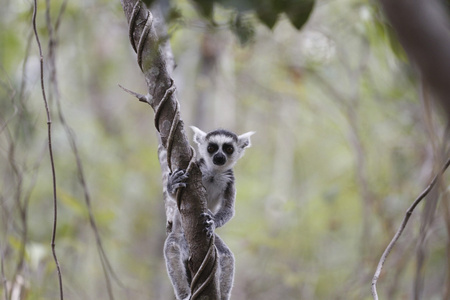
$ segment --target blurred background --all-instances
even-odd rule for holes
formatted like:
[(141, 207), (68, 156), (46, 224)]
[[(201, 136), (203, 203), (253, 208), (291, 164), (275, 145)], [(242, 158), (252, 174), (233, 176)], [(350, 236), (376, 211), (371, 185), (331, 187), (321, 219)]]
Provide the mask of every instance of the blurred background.
[[(232, 299), (371, 299), (370, 285), (378, 260), (399, 226), (408, 207), (427, 185), (439, 168), (445, 131), (445, 121), (429, 98), (377, 6), (366, 0), (317, 1), (307, 23), (298, 31), (283, 13), (271, 29), (250, 12), (239, 19), (245, 25), (238, 27), (228, 20), (237, 16), (227, 8), (216, 6), (214, 12), (216, 26), (211, 26), (187, 0), (172, 1), (173, 7), (169, 35), (177, 66), (173, 74), (184, 122), (207, 131), (220, 127), (240, 133), (255, 131), (251, 147), (235, 169), (237, 184), (236, 217), (217, 231), (236, 256), (235, 282)], [(56, 252), (60, 261), (65, 297), (71, 299), (175, 299), (166, 271), (162, 252), (166, 229), (157, 143), (151, 108), (125, 93), (118, 84), (145, 95), (146, 85), (128, 38), (128, 25), (119, 1), (93, 0), (66, 1), (38, 2), (37, 25), (44, 54), (44, 76), (52, 119), (52, 132), (58, 196), (58, 222), (56, 234)], [(50, 245), (53, 220), (52, 179), (48, 152), (46, 114), (40, 86), (39, 54), (31, 25), (33, 2), (1, 0), (0, 23), (0, 207), (1, 299), (59, 299), (58, 282)], [(398, 243), (388, 258), (378, 284), (379, 296), (384, 299), (448, 299), (450, 213), (443, 184), (440, 191), (430, 194), (430, 205), (418, 206)], [(82, 186), (74, 146), (81, 162), (86, 187)]]

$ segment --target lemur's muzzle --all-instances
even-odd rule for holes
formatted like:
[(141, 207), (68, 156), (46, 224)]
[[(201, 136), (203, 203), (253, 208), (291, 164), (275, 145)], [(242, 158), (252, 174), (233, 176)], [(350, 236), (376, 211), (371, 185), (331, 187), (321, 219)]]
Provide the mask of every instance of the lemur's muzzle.
[(226, 160), (226, 159), (225, 155), (221, 153), (216, 153), (218, 154), (214, 155), (213, 159), (213, 163), (220, 166), (225, 164)]

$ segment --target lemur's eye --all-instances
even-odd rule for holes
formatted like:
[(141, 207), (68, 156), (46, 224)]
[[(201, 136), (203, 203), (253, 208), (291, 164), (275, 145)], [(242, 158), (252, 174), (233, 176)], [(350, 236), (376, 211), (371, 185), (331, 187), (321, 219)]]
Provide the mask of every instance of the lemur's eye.
[(227, 145), (226, 143), (223, 147), (224, 152), (230, 155), (234, 152), (234, 147), (231, 145)]
[(208, 153), (212, 154), (212, 153), (216, 152), (218, 148), (217, 144), (209, 144), (207, 148)]

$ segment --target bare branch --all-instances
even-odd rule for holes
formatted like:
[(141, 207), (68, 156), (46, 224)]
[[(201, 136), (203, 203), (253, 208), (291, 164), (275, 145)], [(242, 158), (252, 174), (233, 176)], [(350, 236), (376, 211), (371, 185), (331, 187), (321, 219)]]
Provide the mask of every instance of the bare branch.
[(56, 181), (56, 177), (55, 166), (53, 156), (52, 138), (51, 131), (51, 119), (50, 112), (46, 96), (45, 88), (44, 83), (44, 77), (43, 58), (42, 49), (36, 25), (37, 4), (37, 0), (34, 0), (34, 7), (32, 20), (32, 24), (35, 36), (39, 51), (40, 59), (40, 78), (42, 95), (44, 102), (47, 118), (48, 136), (48, 140), (49, 152), (52, 174), (53, 196), (53, 206), (54, 210), (53, 219), (53, 224), (51, 242), (52, 253), (57, 270), (59, 283), (60, 299), (63, 300), (64, 298), (61, 271), (55, 248), (56, 239), (57, 217), (57, 198)]
[(49, 11), (49, 0), (46, 0), (47, 6), (46, 21), (49, 34), (49, 51), (50, 87), (49, 98), (54, 94), (56, 102), (58, 115), (60, 121), (65, 131), (67, 137), (69, 141), (72, 152), (75, 158), (79, 182), (83, 191), (84, 198), (88, 213), (89, 223), (94, 234), (96, 245), (105, 279), (106, 283), (106, 288), (108, 293), (109, 299), (114, 300), (113, 290), (111, 284), (110, 274), (121, 287), (126, 288), (124, 286), (114, 271), (107, 255), (104, 249), (103, 244), (94, 214), (92, 209), (91, 198), (87, 183), (85, 178), (83, 166), (76, 140), (75, 133), (66, 120), (62, 106), (57, 73), (56, 58), (57, 31), (61, 22), (63, 14), (66, 8), (67, 0), (63, 2), (60, 8), (57, 19), (53, 28)]
[(429, 193), (435, 185), (436, 183), (449, 166), (450, 164), (450, 159), (448, 159), (438, 174), (436, 174), (430, 183), (426, 188), (416, 199), (408, 209), (400, 226), (393, 238), (383, 253), (380, 259), (375, 273), (372, 280), (372, 294), (374, 299), (377, 300), (378, 296), (376, 288), (376, 285), (384, 264), (389, 254), (393, 248), (395, 244), (400, 237), (407, 224), (409, 219), (413, 212), (415, 208)]

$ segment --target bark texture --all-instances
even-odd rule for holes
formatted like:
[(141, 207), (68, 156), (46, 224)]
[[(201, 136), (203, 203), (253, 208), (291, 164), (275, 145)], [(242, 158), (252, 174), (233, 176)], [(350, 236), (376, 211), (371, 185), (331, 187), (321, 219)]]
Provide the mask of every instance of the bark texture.
[[(138, 64), (144, 74), (148, 89), (148, 94), (145, 102), (151, 105), (155, 113), (155, 126), (159, 133), (162, 146), (167, 149), (167, 164), (172, 171), (179, 169), (187, 169), (193, 156), (193, 152), (185, 132), (183, 122), (179, 120), (178, 101), (174, 92), (174, 86), (168, 69), (173, 63), (170, 56), (166, 61), (166, 54), (160, 49), (168, 49), (164, 47), (165, 41), (159, 39), (155, 27), (156, 21), (142, 2), (135, 0), (121, 0), (122, 6), (129, 25), (130, 42), (137, 55)], [(204, 262), (210, 247), (211, 239), (207, 237), (204, 231), (204, 226), (201, 214), (207, 211), (206, 206), (206, 192), (202, 184), (202, 175), (196, 163), (190, 165), (190, 175), (185, 189), (180, 190), (179, 205), (183, 228), (190, 252), (191, 257), (189, 263), (193, 278), (204, 261), (202, 268), (196, 283), (198, 289), (207, 279), (214, 267), (215, 251), (211, 251), (210, 257)], [(218, 299), (218, 293), (217, 280), (213, 279), (207, 284), (199, 295), (201, 299)], [(193, 287), (194, 292), (197, 287)]]

